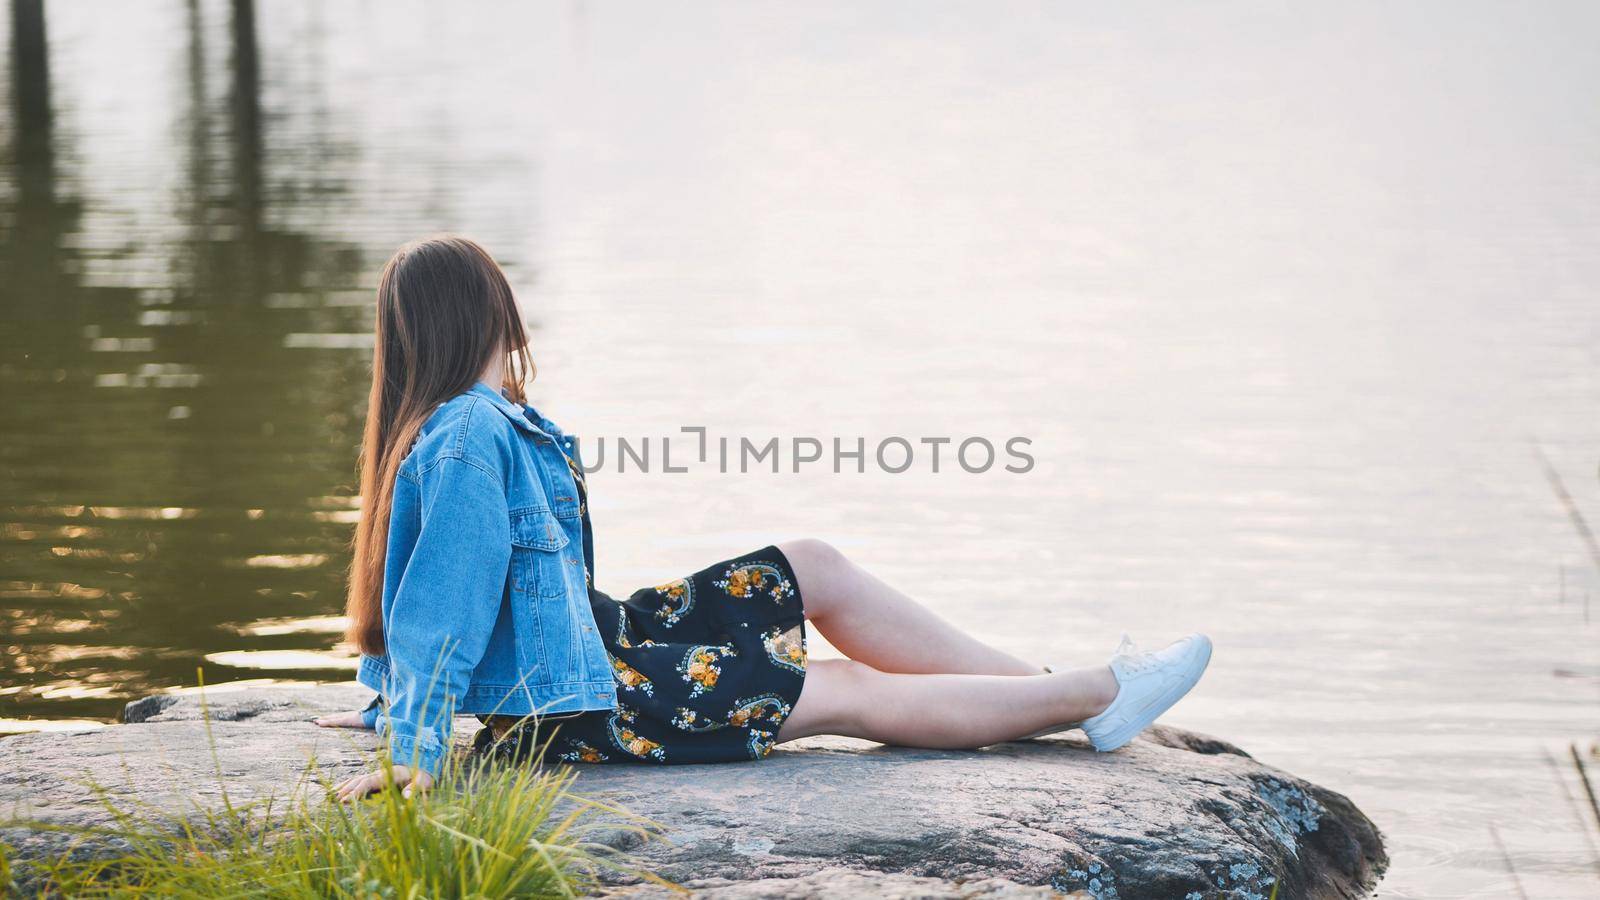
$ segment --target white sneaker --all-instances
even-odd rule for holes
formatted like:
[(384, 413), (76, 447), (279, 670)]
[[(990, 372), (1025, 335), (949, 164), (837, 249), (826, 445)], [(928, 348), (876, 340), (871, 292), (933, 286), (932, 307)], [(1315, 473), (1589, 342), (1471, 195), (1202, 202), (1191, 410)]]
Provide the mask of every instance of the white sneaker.
[(1119, 692), (1105, 711), (1084, 721), (1080, 725), (1097, 751), (1106, 752), (1119, 748), (1130, 741), (1190, 691), (1202, 676), (1210, 660), (1212, 648), (1209, 638), (1202, 634), (1193, 634), (1174, 642), (1159, 650), (1139, 653), (1126, 635), (1108, 663), (1119, 685)]

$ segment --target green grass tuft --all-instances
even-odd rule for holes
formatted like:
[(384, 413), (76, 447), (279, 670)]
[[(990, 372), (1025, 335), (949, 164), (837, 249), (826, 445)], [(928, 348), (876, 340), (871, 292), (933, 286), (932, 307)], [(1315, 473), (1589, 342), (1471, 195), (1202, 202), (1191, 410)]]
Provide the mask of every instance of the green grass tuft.
[[(607, 846), (588, 839), (598, 830), (629, 829), (649, 838), (647, 822), (624, 811), (572, 793), (573, 769), (497, 764), (454, 765), (431, 791), (407, 799), (392, 787), (356, 804), (342, 805), (328, 797), (329, 786), (303, 779), (286, 800), (235, 805), (224, 794), (220, 808), (199, 808), (189, 817), (121, 807), (102, 789), (98, 792), (113, 821), (108, 826), (91, 828), (16, 821), (5, 824), (58, 831), (74, 835), (73, 847), (52, 861), (21, 863), (13, 874), (43, 893), (77, 897), (247, 898), (412, 898), (575, 897), (592, 890), (601, 869), (611, 868), (666, 885)], [(0, 852), (0, 886), (7, 880), (4, 856)], [(114, 846), (111, 856), (92, 856)]]
[(17, 888), (12, 878), (12, 871), (10, 863), (10, 848), (4, 842), (0, 842), (0, 897), (11, 897)]

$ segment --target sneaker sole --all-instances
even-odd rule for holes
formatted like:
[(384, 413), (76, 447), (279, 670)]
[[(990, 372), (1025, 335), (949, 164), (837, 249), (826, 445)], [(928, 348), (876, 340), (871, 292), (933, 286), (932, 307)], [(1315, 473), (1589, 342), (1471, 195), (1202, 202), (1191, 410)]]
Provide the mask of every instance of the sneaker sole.
[(1144, 709), (1140, 716), (1118, 730), (1101, 747), (1091, 736), (1091, 743), (1098, 752), (1110, 752), (1128, 743), (1180, 700), (1197, 685), (1207, 668), (1212, 654), (1212, 644), (1207, 638), (1203, 654), (1191, 678), (1179, 682)]

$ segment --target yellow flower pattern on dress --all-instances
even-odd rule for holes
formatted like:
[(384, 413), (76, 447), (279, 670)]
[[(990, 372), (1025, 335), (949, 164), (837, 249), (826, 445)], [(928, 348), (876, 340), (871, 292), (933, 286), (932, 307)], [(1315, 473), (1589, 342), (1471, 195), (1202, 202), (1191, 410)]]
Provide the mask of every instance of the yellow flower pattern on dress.
[(632, 728), (637, 714), (630, 709), (620, 708), (610, 718), (610, 730), (613, 741), (619, 748), (638, 758), (666, 762), (665, 750), (661, 744), (636, 733)]
[(693, 586), (688, 580), (678, 579), (658, 586), (654, 590), (661, 596), (662, 601), (654, 616), (668, 627), (677, 624), (694, 608)]
[(763, 758), (770, 753), (776, 741), (775, 733), (759, 729), (751, 728), (747, 741), (747, 745), (752, 758), (757, 759)]
[(800, 634), (800, 629), (796, 627), (786, 630), (775, 626), (762, 634), (762, 641), (768, 657), (776, 666), (801, 674), (805, 673), (806, 653)]
[(678, 667), (679, 674), (691, 685), (690, 697), (696, 697), (714, 688), (721, 674), (721, 668), (716, 664), (720, 659), (735, 656), (736, 652), (731, 646), (723, 645), (706, 646), (706, 645), (691, 647)]
[(678, 707), (671, 723), (679, 729), (690, 732), (696, 732), (711, 731), (727, 727), (726, 723), (719, 722), (700, 715), (696, 710), (686, 707)]
[[(600, 707), (544, 715), (544, 727), (486, 727), (474, 740), (474, 749), (508, 761), (547, 760), (550, 764), (617, 763), (704, 763), (763, 758), (772, 750), (798, 696), (806, 673), (805, 618), (796, 577), (778, 548), (770, 547), (709, 566), (683, 578), (636, 590), (622, 600), (591, 588), (588, 600), (594, 623), (598, 623), (612, 676), (601, 696), (559, 705)], [(485, 714), (485, 725), (510, 726)]]
[(648, 696), (653, 696), (654, 690), (653, 683), (643, 674), (615, 656), (610, 656), (611, 663), (613, 668), (616, 681), (625, 689), (632, 690), (638, 690)]
[(732, 597), (749, 598), (764, 593), (780, 604), (794, 593), (793, 585), (780, 569), (768, 563), (757, 562), (731, 568), (725, 574), (722, 580), (714, 581), (714, 585), (723, 589)]
[(776, 694), (765, 694), (756, 697), (737, 701), (729, 716), (729, 724), (739, 728), (755, 722), (769, 722), (774, 730), (780, 725), (790, 712), (790, 705)]
[(567, 762), (600, 763), (608, 761), (608, 757), (598, 749), (583, 741), (574, 739), (568, 742), (572, 749), (559, 754), (558, 758)]

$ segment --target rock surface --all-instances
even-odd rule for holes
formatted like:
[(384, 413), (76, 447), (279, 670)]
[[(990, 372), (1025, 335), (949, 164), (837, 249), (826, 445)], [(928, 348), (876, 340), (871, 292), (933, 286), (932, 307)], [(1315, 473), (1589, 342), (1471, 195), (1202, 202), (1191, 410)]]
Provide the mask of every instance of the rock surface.
[[(1058, 900), (1065, 897), (1074, 900), (1087, 900), (1093, 896), (1085, 891), (1065, 895), (1048, 886), (1024, 886), (1004, 878), (990, 878), (956, 881), (894, 873), (873, 872), (830, 866), (802, 876), (787, 878), (765, 878), (749, 881), (734, 881), (716, 878), (680, 882), (696, 900), (856, 900), (863, 897), (878, 900)], [(606, 896), (636, 900), (682, 897), (675, 892), (653, 887), (649, 889), (617, 889)]]
[[(627, 847), (645, 866), (705, 897), (1031, 898), (1078, 891), (1095, 898), (1267, 898), (1277, 880), (1283, 898), (1352, 898), (1366, 895), (1387, 863), (1378, 830), (1346, 797), (1259, 763), (1228, 743), (1159, 726), (1115, 754), (1093, 754), (1080, 739), (1058, 737), (961, 752), (891, 748), (843, 738), (813, 738), (782, 745), (762, 762), (708, 766), (581, 766), (577, 789), (606, 797), (666, 826), (662, 838)], [(219, 774), (234, 802), (282, 794), (314, 764), (323, 779), (336, 780), (364, 768), (377, 741), (369, 732), (319, 729), (308, 721), (317, 714), (363, 706), (371, 693), (353, 684), (208, 688), (209, 730), (193, 691), (129, 703), (125, 725), (90, 732), (32, 734), (0, 739), (0, 817), (16, 815), (87, 826), (108, 818), (89, 784), (96, 782), (118, 797), (178, 812), (220, 800)], [(0, 831), (20, 859), (53, 854), (66, 846), (61, 835), (12, 829)], [(609, 892), (632, 897), (667, 895), (648, 885), (614, 884)], [(466, 740), (477, 723), (462, 718), (457, 737)], [(618, 829), (619, 844), (639, 838)]]

